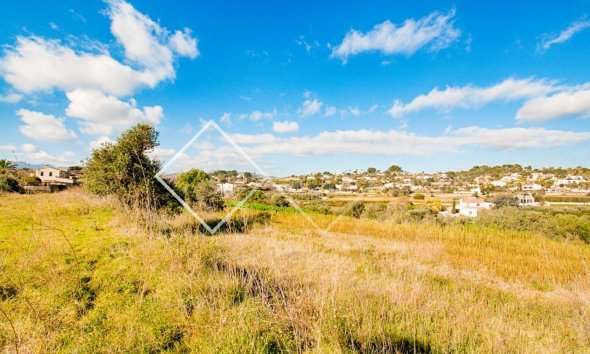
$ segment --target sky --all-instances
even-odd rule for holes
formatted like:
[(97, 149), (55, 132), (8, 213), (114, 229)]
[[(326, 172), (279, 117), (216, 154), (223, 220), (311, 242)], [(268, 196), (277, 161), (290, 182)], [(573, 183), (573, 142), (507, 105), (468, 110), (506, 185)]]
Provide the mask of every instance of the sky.
[[(103, 143), (114, 141), (121, 132), (138, 123), (152, 123), (160, 133), (160, 147), (150, 153), (164, 163), (175, 156), (170, 172), (191, 168), (253, 170), (250, 158), (269, 175), (281, 176), (322, 171), (337, 172), (375, 167), (382, 170), (395, 163), (406, 170), (431, 172), (464, 169), (475, 165), (516, 163), (535, 166), (590, 166), (590, 0), (498, 2), (388, 1), (357, 2), (325, 1), (220, 1), (212, 3), (181, 1), (64, 0), (53, 2), (24, 0), (2, 5), (0, 23), (0, 158), (59, 166), (78, 164)], [(183, 149), (210, 119), (216, 123)]]

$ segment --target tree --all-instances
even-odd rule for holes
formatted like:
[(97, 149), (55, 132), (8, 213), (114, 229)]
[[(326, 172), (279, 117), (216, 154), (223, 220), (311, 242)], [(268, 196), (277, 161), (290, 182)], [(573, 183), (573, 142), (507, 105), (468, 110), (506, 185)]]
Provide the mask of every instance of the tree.
[(5, 159), (0, 159), (0, 174), (7, 174), (14, 171), (16, 168), (16, 164), (13, 162), (9, 160)]
[(40, 186), (42, 182), (38, 177), (34, 176), (26, 176), (21, 178), (21, 184), (27, 186)]
[(377, 171), (377, 169), (373, 167), (369, 167), (367, 170), (368, 173), (373, 174), (371, 173), (376, 173)]
[(215, 211), (219, 211), (224, 209), (225, 204), (223, 200), (221, 192), (218, 191), (215, 183), (211, 181), (203, 181), (197, 185), (195, 190), (196, 200), (196, 204), (198, 208), (202, 210)]
[(397, 165), (391, 165), (388, 169), (387, 171), (390, 173), (394, 173), (401, 172), (403, 171), (401, 167)]
[(425, 195), (421, 193), (417, 193), (412, 197), (416, 200), (423, 200), (425, 199)]
[(19, 190), (19, 186), (18, 181), (14, 178), (4, 174), (0, 176), (0, 192), (18, 192)]
[(197, 196), (196, 192), (197, 188), (201, 183), (210, 181), (210, 176), (205, 172), (201, 170), (197, 169), (191, 169), (178, 175), (175, 183), (178, 188), (182, 193), (183, 198), (190, 203), (197, 201)]
[(518, 197), (511, 195), (505, 194), (503, 195), (499, 195), (492, 200), (492, 201), (495, 205), (496, 208), (498, 208), (510, 206), (517, 206), (519, 205), (519, 201)]
[(159, 161), (152, 159), (146, 154), (158, 146), (158, 133), (153, 126), (146, 124), (138, 124), (121, 134), (116, 143), (105, 143), (99, 148), (93, 150), (83, 169), (84, 177), (84, 188), (93, 194), (102, 195), (114, 195), (123, 205), (145, 209), (156, 209), (164, 207), (174, 208), (179, 206), (167, 191), (154, 177), (161, 167)]

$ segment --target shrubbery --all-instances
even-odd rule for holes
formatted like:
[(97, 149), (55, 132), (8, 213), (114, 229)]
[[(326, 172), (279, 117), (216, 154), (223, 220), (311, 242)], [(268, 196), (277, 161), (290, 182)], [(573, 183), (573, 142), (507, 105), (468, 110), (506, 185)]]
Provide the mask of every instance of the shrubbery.
[(19, 185), (18, 181), (14, 178), (10, 176), (2, 174), (0, 176), (0, 192), (19, 192)]
[(477, 223), (484, 225), (516, 230), (524, 230), (543, 234), (556, 239), (578, 239), (590, 244), (590, 210), (566, 208), (562, 209), (547, 209), (543, 208), (533, 209), (527, 209), (512, 207), (506, 207), (481, 213), (477, 219)]

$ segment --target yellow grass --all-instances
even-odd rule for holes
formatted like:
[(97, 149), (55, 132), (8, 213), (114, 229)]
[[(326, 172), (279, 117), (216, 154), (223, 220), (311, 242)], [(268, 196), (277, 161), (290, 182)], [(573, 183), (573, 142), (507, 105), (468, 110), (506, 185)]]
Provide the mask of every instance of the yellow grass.
[[(590, 352), (590, 246), (576, 242), (555, 241), (541, 235), (458, 225), (402, 224), (341, 217), (328, 235), (316, 231), (297, 213), (273, 213), (268, 223), (256, 225), (243, 234), (226, 233), (207, 238), (187, 231), (192, 219), (183, 216), (165, 222), (175, 226), (165, 233), (148, 231), (110, 204), (74, 191), (48, 195), (0, 195), (0, 351), (131, 352), (139, 351), (198, 352), (490, 352)], [(318, 224), (327, 227), (335, 216), (312, 216)]]

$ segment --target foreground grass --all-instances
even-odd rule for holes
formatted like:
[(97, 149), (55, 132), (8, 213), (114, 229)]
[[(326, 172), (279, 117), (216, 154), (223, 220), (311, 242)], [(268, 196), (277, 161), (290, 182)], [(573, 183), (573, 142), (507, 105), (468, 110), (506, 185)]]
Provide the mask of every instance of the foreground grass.
[[(297, 213), (271, 212), (264, 224), (251, 225), (245, 233), (228, 233), (209, 238), (194, 234), (194, 224), (186, 216), (163, 221), (175, 227), (147, 232), (114, 206), (76, 191), (47, 195), (0, 195), (0, 351), (16, 352), (260, 352), (590, 352), (590, 247), (580, 242), (555, 241), (538, 234), (459, 225), (400, 224), (343, 218), (333, 225), (329, 236), (317, 232)], [(315, 222), (326, 228), (335, 217), (314, 215)]]

